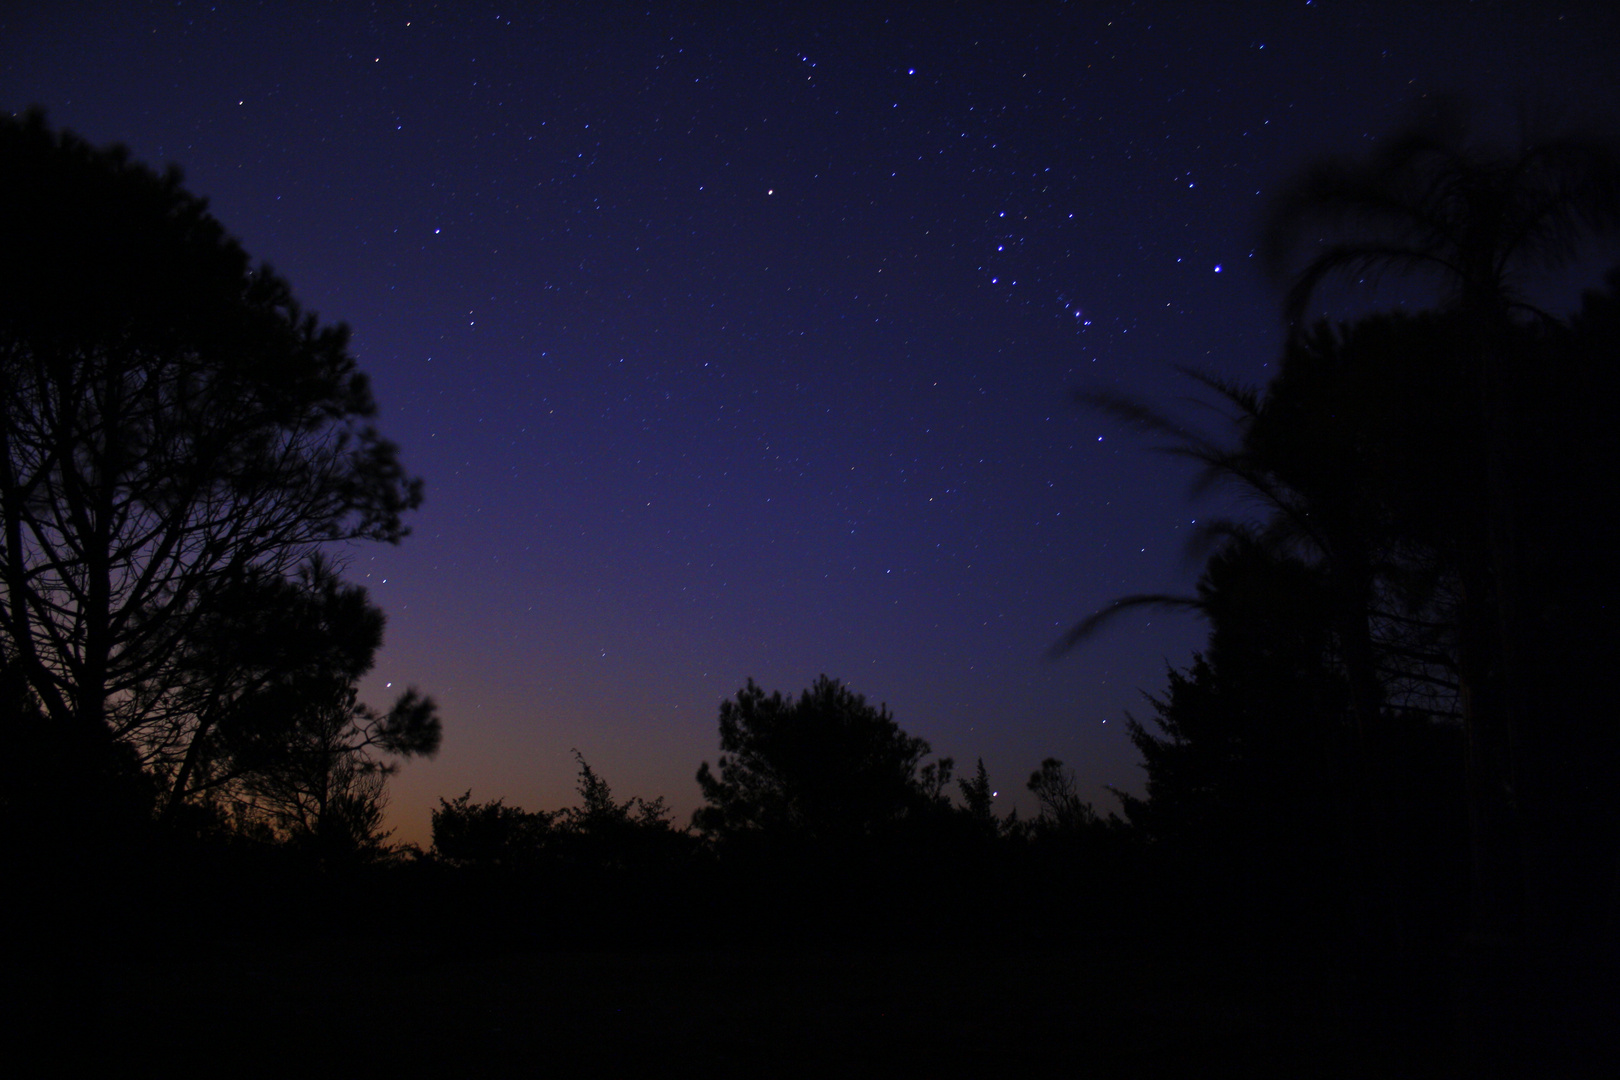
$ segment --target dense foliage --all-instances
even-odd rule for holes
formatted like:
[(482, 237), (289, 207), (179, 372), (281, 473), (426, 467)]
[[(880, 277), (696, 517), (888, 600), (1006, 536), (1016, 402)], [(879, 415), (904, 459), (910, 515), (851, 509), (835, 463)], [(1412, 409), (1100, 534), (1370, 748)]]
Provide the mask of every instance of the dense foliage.
[(281, 277), (252, 263), (172, 169), (159, 176), (117, 148), (98, 150), (32, 115), (0, 121), (0, 404), (0, 660), (38, 714), (42, 755), (142, 773), (166, 811), (210, 800), (288, 835), (318, 832), (317, 818), (372, 816), (361, 832), (374, 832), (379, 763), (363, 749), (431, 753), (439, 735), (431, 704), (415, 695), (381, 717), (353, 703), (353, 689), (381, 641), (382, 615), (316, 557), (324, 544), (353, 540), (398, 541), (421, 489), (371, 423), (377, 405), (347, 346), (348, 332), (301, 311)]
[(904, 734), (885, 707), (875, 708), (839, 683), (823, 677), (796, 698), (766, 693), (750, 681), (733, 700), (721, 704), (719, 719), (721, 753), (716, 770), (704, 762), (696, 776), (706, 804), (693, 816), (696, 828), (725, 845), (762, 841), (783, 846), (838, 850), (888, 838), (937, 804), (951, 773), (949, 758), (925, 767), (921, 762), (931, 751), (926, 741)]

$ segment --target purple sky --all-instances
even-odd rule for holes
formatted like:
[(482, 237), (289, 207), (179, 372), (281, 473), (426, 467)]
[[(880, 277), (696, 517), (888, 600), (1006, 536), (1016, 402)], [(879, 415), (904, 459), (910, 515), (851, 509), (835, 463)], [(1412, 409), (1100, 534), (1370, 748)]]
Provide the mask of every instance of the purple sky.
[(389, 614), (388, 639), (367, 695), (377, 705), (410, 683), (439, 699), (447, 727), (438, 759), (406, 766), (391, 788), (398, 836), (425, 843), (430, 807), (464, 791), (537, 810), (571, 803), (576, 746), (621, 797), (666, 795), (684, 820), (698, 799), (693, 773), (717, 752), (716, 707), (748, 679), (795, 694), (823, 673), (843, 680), (968, 771), (982, 755), (1009, 808), (1043, 756), (1064, 758), (1101, 809), (1113, 805), (1103, 786), (1140, 787), (1122, 719), (1203, 641), (1191, 617), (1132, 615), (1062, 662), (1043, 655), (1066, 627), (1123, 592), (1189, 590), (1198, 570), (1184, 548), (1192, 521), (1222, 507), (1188, 500), (1189, 474), (1110, 422), (1070, 405), (1074, 388), (1103, 386), (1168, 404), (1189, 391), (1177, 364), (1261, 382), (1278, 347), (1277, 294), (1251, 258), (1265, 198), (1301, 164), (1328, 152), (1361, 152), (1436, 93), (1470, 96), (1503, 131), (1520, 111), (1557, 120), (1616, 114), (1620, 19), (1600, 4), (1502, 3), (1096, 3), (946, 6), (794, 16), (698, 4), (0, 4), (0, 109), (45, 106), (53, 123), (157, 165), (174, 162), (248, 251), (283, 272), (306, 307), (347, 324), (383, 407), (381, 425), (428, 491), (400, 549), (352, 548), (347, 567)]

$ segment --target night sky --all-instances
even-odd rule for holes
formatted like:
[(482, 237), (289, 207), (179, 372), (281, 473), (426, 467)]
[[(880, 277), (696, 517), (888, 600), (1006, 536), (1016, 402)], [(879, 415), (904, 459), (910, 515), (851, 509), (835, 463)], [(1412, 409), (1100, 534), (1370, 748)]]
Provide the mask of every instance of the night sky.
[(683, 822), (697, 802), (696, 766), (717, 756), (717, 705), (748, 680), (796, 694), (822, 673), (843, 680), (968, 772), (982, 755), (1007, 809), (1044, 756), (1063, 758), (1101, 810), (1115, 805), (1103, 786), (1141, 787), (1123, 719), (1201, 644), (1206, 629), (1190, 616), (1134, 614), (1062, 661), (1044, 654), (1075, 621), (1125, 592), (1190, 590), (1199, 566), (1186, 549), (1193, 522), (1224, 505), (1189, 498), (1190, 472), (1072, 399), (1076, 388), (1106, 388), (1171, 405), (1192, 390), (1178, 364), (1261, 383), (1280, 347), (1279, 290), (1256, 266), (1257, 223), (1269, 197), (1300, 165), (1327, 153), (1358, 153), (1446, 93), (1475, 101), (1485, 130), (1508, 132), (1521, 114), (1561, 121), (1617, 116), (1620, 19), (1603, 4), (1114, 3), (864, 6), (797, 5), (439, 4), (0, 4), (0, 110), (44, 106), (51, 122), (99, 144), (121, 142), (151, 166), (175, 163), (247, 250), (285, 275), (306, 308), (346, 324), (383, 408), (379, 424), (427, 489), (403, 546), (347, 550), (348, 571), (388, 612), (388, 639), (366, 697), (379, 705), (410, 683), (440, 701), (446, 739), (437, 760), (408, 764), (390, 788), (396, 837), (425, 843), (435, 799), (463, 792), (538, 810), (572, 803), (576, 747), (621, 797), (666, 795)]

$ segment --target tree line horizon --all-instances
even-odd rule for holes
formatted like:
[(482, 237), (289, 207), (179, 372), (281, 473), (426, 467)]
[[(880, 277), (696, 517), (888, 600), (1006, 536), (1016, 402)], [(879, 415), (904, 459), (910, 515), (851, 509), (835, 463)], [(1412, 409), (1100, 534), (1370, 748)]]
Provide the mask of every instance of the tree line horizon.
[[(516, 894), (547, 905), (566, 881), (577, 918), (629, 917), (637, 888), (686, 897), (685, 918), (712, 907), (768, 936), (813, 923), (856, 938), (863, 918), (1020, 935), (999, 879), (1031, 899), (1040, 932), (1076, 941), (1075, 910), (1110, 909), (1120, 890), (1158, 890), (1151, 912), (1279, 956), (1303, 942), (1351, 967), (1346, 995), (1373, 1012), (1428, 1004), (1367, 1004), (1402, 971), (1436, 972), (1461, 1019), (1454, 1039), (1476, 1072), (1529, 1051), (1511, 1023), (1533, 994), (1576, 995), (1572, 951), (1620, 959), (1620, 732), (1600, 674), (1615, 655), (1620, 455), (1620, 267), (1565, 317), (1536, 309), (1524, 289), (1620, 229), (1620, 153), (1610, 138), (1545, 136), (1509, 152), (1477, 144), (1455, 113), (1403, 128), (1364, 157), (1324, 160), (1281, 187), (1260, 246), (1283, 291), (1287, 337), (1268, 385), (1255, 388), (1188, 371), (1230, 422), (1210, 435), (1146, 403), (1095, 390), (1076, 395), (1248, 496), (1255, 513), (1203, 527), (1204, 566), (1193, 595), (1133, 594), (1078, 622), (1052, 650), (1062, 656), (1124, 610), (1157, 605), (1201, 613), (1210, 639), (1127, 726), (1146, 773), (1146, 791), (1101, 816), (1055, 757), (1029, 776), (1035, 814), (998, 816), (982, 758), (968, 777), (847, 685), (825, 675), (795, 697), (748, 683), (719, 707), (719, 756), (696, 771), (703, 804), (680, 826), (662, 798), (620, 800), (577, 751), (579, 805), (550, 812), (441, 796), (428, 851), (389, 843), (386, 780), (404, 761), (438, 751), (444, 727), (433, 699), (412, 687), (385, 709), (358, 700), (382, 639), (384, 614), (326, 554), (337, 543), (402, 541), (424, 491), (375, 424), (376, 406), (343, 328), (301, 310), (285, 280), (250, 259), (171, 169), (163, 174), (50, 127), (39, 112), (1, 119), (0, 442), (0, 700), (5, 727), (3, 830), (28, 858), (59, 867), (67, 852), (141, 876), (162, 859), (252, 861), (271, 851), (299, 874), (395, 874), (452, 908)], [(1316, 319), (1331, 283), (1415, 282), (1433, 302)], [(743, 917), (737, 896), (771, 901)]]

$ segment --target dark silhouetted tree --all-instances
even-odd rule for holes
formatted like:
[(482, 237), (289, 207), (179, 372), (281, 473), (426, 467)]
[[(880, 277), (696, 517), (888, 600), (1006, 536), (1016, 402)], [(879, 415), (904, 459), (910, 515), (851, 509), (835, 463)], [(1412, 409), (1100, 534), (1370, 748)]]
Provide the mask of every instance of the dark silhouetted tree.
[(1031, 774), (1026, 787), (1036, 798), (1039, 811), (1033, 823), (1037, 829), (1063, 833), (1076, 833), (1098, 824), (1099, 819), (1090, 804), (1081, 799), (1073, 772), (1065, 768), (1061, 760), (1054, 758), (1045, 758), (1039, 769)]
[(963, 811), (980, 834), (993, 837), (999, 833), (1002, 823), (994, 812), (994, 799), (998, 793), (994, 790), (982, 758), (977, 760), (973, 778), (961, 778), (956, 781), (963, 800)]
[(136, 752), (146, 767), (172, 779), (211, 728), (194, 706), (194, 636), (262, 581), (290, 575), (323, 543), (361, 539), (395, 542), (405, 533), (400, 515), (420, 502), (420, 484), (403, 473), (394, 448), (371, 427), (376, 404), (347, 347), (348, 331), (301, 312), (282, 278), (252, 263), (172, 169), (161, 175), (131, 161), (123, 149), (97, 150), (31, 116), (0, 121), (0, 285), (0, 654), (20, 671), (47, 721), (87, 746), (108, 736)]
[(559, 813), (525, 811), (517, 807), (507, 807), (501, 799), (474, 805), (469, 791), (453, 800), (440, 800), (440, 805), (431, 814), (432, 854), (452, 866), (493, 870), (531, 870), (539, 861), (551, 840)]
[(579, 768), (577, 786), (579, 805), (563, 810), (558, 818), (563, 851), (569, 861), (578, 868), (612, 873), (666, 871), (692, 855), (696, 840), (686, 831), (673, 828), (672, 815), (661, 796), (649, 802), (637, 796), (621, 802), (615, 799), (608, 783), (591, 767), (578, 750), (573, 751)]
[(1286, 312), (1297, 333), (1321, 283), (1334, 276), (1390, 273), (1426, 277), (1439, 286), (1440, 307), (1456, 316), (1456, 349), (1463, 361), (1449, 396), (1461, 406), (1474, 456), (1465, 471), (1449, 478), (1471, 497), (1452, 546), (1457, 585), (1457, 670), (1467, 751), (1475, 932), (1490, 938), (1513, 934), (1532, 901), (1536, 803), (1551, 777), (1530, 775), (1522, 753), (1541, 738), (1531, 694), (1536, 678), (1527, 665), (1535, 631), (1524, 612), (1535, 600), (1526, 590), (1525, 505), (1530, 486), (1550, 479), (1526, 475), (1521, 462), (1536, 437), (1522, 410), (1525, 369), (1538, 351), (1525, 346), (1527, 331), (1553, 321), (1527, 301), (1525, 288), (1535, 274), (1569, 265), (1589, 240), (1620, 228), (1620, 147), (1611, 139), (1555, 138), (1528, 140), (1515, 152), (1493, 152), (1470, 141), (1456, 114), (1399, 133), (1364, 160), (1337, 159), (1320, 163), (1283, 189), (1274, 204), (1266, 245), (1270, 265), (1290, 282)]
[(157, 794), (152, 778), (142, 771), (132, 751), (103, 731), (98, 738), (74, 738), (74, 733), (51, 723), (39, 708), (18, 665), (0, 663), (0, 744), (7, 748), (0, 758), (0, 830), (11, 852), (38, 866), (41, 859), (65, 855), (81, 859), (109, 841), (122, 841), (141, 833), (149, 823)]
[[(375, 832), (384, 782), (401, 758), (434, 755), (441, 739), (441, 724), (433, 701), (410, 688), (384, 713), (358, 702), (358, 683), (371, 669), (383, 636), (384, 618), (361, 587), (342, 582), (327, 562), (314, 556), (292, 577), (259, 573), (228, 592), (229, 602), (199, 622), (186, 642), (174, 699), (183, 706), (185, 755), (171, 765), (160, 761), (156, 771), (168, 790), (165, 813), (172, 818), (187, 802), (209, 804), (231, 820), (262, 822), (283, 837), (342, 851), (349, 837), (353, 850), (376, 850), (377, 844), (362, 838)], [(370, 833), (353, 823), (372, 819)]]
[(722, 702), (719, 719), (722, 752), (716, 771), (704, 761), (697, 776), (706, 804), (693, 815), (696, 828), (723, 844), (763, 844), (782, 848), (856, 851), (897, 836), (905, 825), (943, 807), (950, 770), (947, 758), (930, 770), (921, 764), (931, 749), (924, 740), (907, 736), (884, 707), (875, 708), (837, 682), (823, 677), (797, 698), (765, 693), (750, 680), (733, 701)]
[(435, 754), (440, 741), (440, 723), (434, 702), (413, 690), (403, 694), (385, 714), (360, 703), (354, 685), (333, 685), (324, 697), (311, 697), (288, 703), (292, 711), (270, 726), (278, 737), (270, 739), (262, 729), (254, 734), (254, 746), (236, 782), (229, 787), (243, 816), (266, 820), (280, 836), (329, 857), (376, 856), (388, 834), (380, 827), (386, 802), (385, 782), (399, 768), (397, 759)]
[(496, 802), (472, 804), (469, 792), (449, 803), (442, 799), (433, 814), (433, 854), (453, 865), (531, 871), (547, 866), (572, 873), (619, 872), (669, 865), (691, 853), (694, 841), (687, 833), (672, 827), (671, 816), (662, 796), (649, 802), (639, 797), (618, 801), (609, 786), (576, 749), (578, 805), (555, 811), (528, 812)]
[(1209, 646), (1186, 673), (1172, 671), (1166, 695), (1153, 701), (1156, 734), (1132, 718), (1127, 727), (1147, 769), (1147, 800), (1123, 799), (1129, 816), (1150, 841), (1204, 854), (1235, 870), (1235, 864), (1283, 869), (1304, 859), (1332, 861), (1340, 846), (1342, 776), (1352, 723), (1344, 677), (1332, 662), (1326, 595), (1321, 575), (1299, 560), (1280, 556), (1256, 541), (1233, 540), (1211, 559), (1199, 584), (1200, 598), (1212, 624)]
[(1446, 102), (1431, 119), (1412, 124), (1383, 140), (1364, 158), (1332, 157), (1312, 165), (1280, 189), (1270, 208), (1262, 245), (1268, 266), (1288, 283), (1286, 314), (1296, 330), (1315, 322), (1305, 312), (1324, 283), (1335, 278), (1379, 281), (1384, 275), (1429, 282), (1441, 307), (1466, 312), (1480, 334), (1499, 334), (1516, 311), (1546, 319), (1525, 294), (1535, 279), (1575, 262), (1594, 241), (1620, 228), (1620, 146), (1611, 138), (1579, 135), (1526, 137), (1515, 151), (1492, 148), (1471, 139), (1464, 109)]

